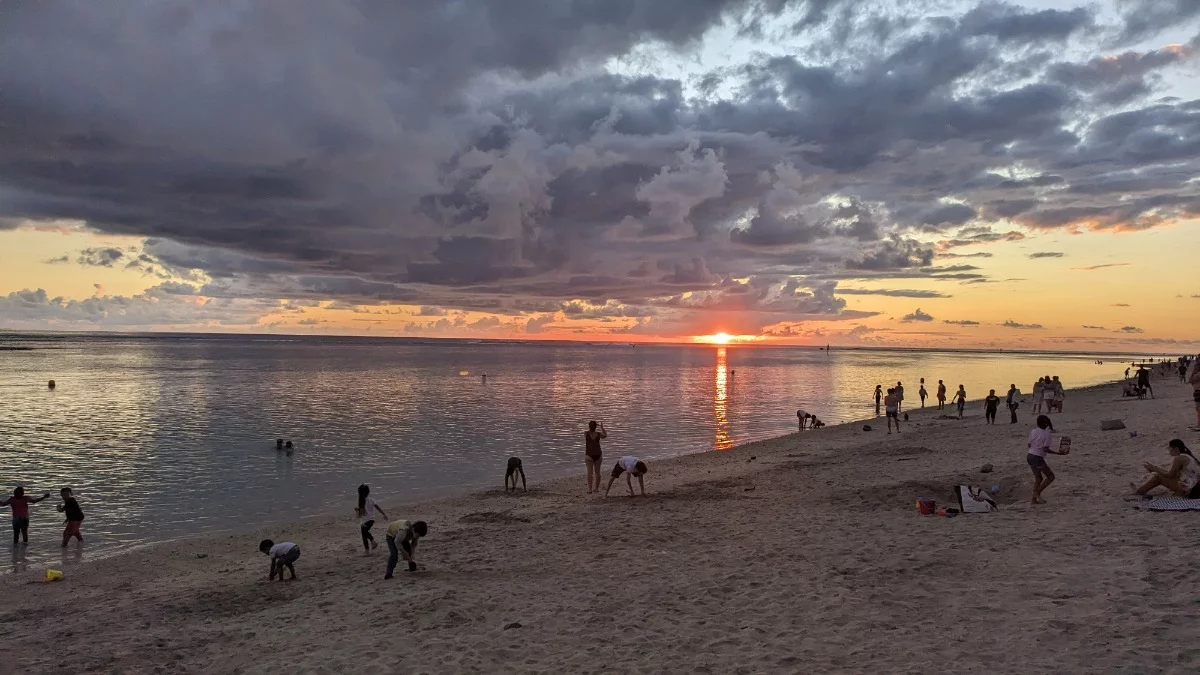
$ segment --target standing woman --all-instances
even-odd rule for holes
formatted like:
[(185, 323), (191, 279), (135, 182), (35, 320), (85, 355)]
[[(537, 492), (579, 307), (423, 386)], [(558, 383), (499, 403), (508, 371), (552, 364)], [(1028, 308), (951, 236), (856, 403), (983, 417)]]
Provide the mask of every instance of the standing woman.
[(1036, 426), (1030, 433), (1028, 445), (1027, 461), (1032, 471), (1034, 482), (1031, 504), (1046, 504), (1041, 496), (1043, 491), (1056, 479), (1045, 458), (1047, 454), (1066, 455), (1070, 450), (1057, 451), (1051, 448), (1052, 435), (1054, 431), (1050, 418), (1045, 415), (1038, 415), (1036, 422)]
[(1052, 378), (1053, 396), (1055, 403), (1055, 409), (1061, 414), (1063, 410), (1063, 403), (1065, 399), (1065, 391), (1062, 383), (1059, 379), (1057, 375)]
[(1038, 414), (1042, 413), (1042, 408), (1045, 392), (1044, 378), (1039, 378), (1033, 386), (1033, 413)]
[(939, 380), (936, 394), (938, 402), (938, 409), (940, 410), (944, 409), (944, 405), (946, 400), (946, 387), (943, 381)]
[(371, 551), (378, 547), (370, 531), (375, 521), (375, 514), (377, 510), (386, 520), (388, 517), (385, 511), (376, 504), (374, 500), (369, 497), (370, 489), (366, 484), (361, 484), (358, 488), (358, 505), (355, 510), (360, 519), (361, 534), (364, 547), (364, 555), (369, 555)]
[(603, 424), (599, 424), (595, 421), (590, 421), (588, 430), (585, 434), (585, 459), (587, 464), (588, 478), (588, 494), (600, 491), (602, 452), (600, 441), (608, 437)]
[(964, 385), (960, 384), (958, 390), (955, 395), (954, 399), (957, 404), (958, 418), (962, 419), (966, 401), (967, 399), (967, 395), (965, 391)]

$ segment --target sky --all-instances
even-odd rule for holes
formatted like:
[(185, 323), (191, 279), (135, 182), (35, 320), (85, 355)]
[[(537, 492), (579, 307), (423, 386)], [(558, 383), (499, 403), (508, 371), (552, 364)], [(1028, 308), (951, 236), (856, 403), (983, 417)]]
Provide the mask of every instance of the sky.
[(0, 2), (0, 330), (196, 331), (612, 341), (691, 341), (726, 333), (735, 341), (783, 344), (1187, 352), (1200, 348), (1200, 280), (1195, 271), (1200, 230), (1200, 6), (1195, 0), (548, 0), (298, 3), (289, 0), (25, 1)]

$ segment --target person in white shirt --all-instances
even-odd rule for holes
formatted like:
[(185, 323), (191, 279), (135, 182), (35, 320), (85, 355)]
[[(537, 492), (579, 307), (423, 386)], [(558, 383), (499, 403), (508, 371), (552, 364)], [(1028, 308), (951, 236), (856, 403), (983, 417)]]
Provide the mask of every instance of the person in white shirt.
[(277, 573), (281, 581), (284, 581), (284, 568), (291, 572), (291, 580), (297, 579), (293, 564), (300, 556), (300, 548), (293, 542), (282, 542), (278, 544), (269, 539), (264, 539), (260, 544), (259, 550), (270, 557), (271, 563), (268, 581), (273, 581)]
[(605, 490), (606, 498), (613, 482), (623, 473), (627, 473), (627, 484), (630, 496), (636, 496), (632, 487), (632, 477), (636, 476), (638, 480), (642, 496), (646, 496), (644, 485), (643, 477), (648, 471), (647, 465), (637, 457), (631, 456), (625, 456), (618, 460), (611, 473), (610, 480)]
[(1031, 504), (1043, 504), (1047, 503), (1041, 498), (1042, 492), (1055, 480), (1055, 476), (1045, 459), (1046, 454), (1066, 455), (1070, 450), (1058, 451), (1051, 448), (1052, 435), (1054, 431), (1050, 418), (1045, 415), (1039, 415), (1036, 421), (1037, 427), (1031, 431), (1029, 438), (1027, 460), (1034, 477), (1034, 486)]
[(371, 551), (379, 547), (370, 531), (374, 524), (376, 510), (387, 520), (387, 513), (369, 497), (370, 489), (365, 483), (358, 487), (358, 503), (355, 511), (360, 519), (360, 528), (364, 550), (364, 555), (370, 555)]

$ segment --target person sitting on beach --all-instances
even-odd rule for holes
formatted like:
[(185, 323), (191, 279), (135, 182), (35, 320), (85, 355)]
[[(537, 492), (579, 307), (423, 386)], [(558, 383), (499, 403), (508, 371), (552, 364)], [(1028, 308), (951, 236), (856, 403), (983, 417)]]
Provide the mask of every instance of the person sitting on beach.
[(602, 422), (598, 425), (597, 421), (590, 421), (588, 430), (585, 434), (585, 460), (587, 464), (588, 484), (588, 495), (598, 491), (601, 479), (601, 471), (602, 451), (600, 441), (608, 437)]
[(984, 400), (985, 410), (986, 424), (990, 425), (994, 425), (1000, 400), (993, 388)]
[(811, 424), (811, 428), (816, 429), (826, 426), (824, 422), (814, 416)]
[(894, 420), (896, 429), (896, 433), (900, 433), (899, 404), (898, 395), (893, 387), (887, 391), (887, 395), (884, 400), (885, 404), (886, 417), (888, 426), (888, 434), (892, 434), (892, 425)]
[(958, 418), (962, 419), (966, 401), (967, 399), (967, 395), (964, 387), (961, 383), (955, 396), (955, 400), (957, 404)]
[(65, 519), (65, 524), (62, 541), (62, 548), (67, 547), (69, 540), (74, 536), (80, 543), (84, 542), (81, 532), (81, 526), (84, 519), (84, 514), (70, 488), (62, 488), (60, 492), (62, 502), (56, 507), (59, 512), (64, 513)]
[(516, 491), (517, 486), (516, 483), (518, 474), (522, 482), (523, 491), (527, 491), (525, 476), (522, 465), (522, 460), (517, 457), (512, 457), (508, 459), (505, 480), (505, 491), (507, 492), (509, 488), (509, 483), (511, 478), (512, 491)]
[(300, 548), (293, 542), (282, 542), (276, 545), (271, 539), (265, 539), (260, 542), (259, 551), (270, 557), (271, 563), (268, 581), (273, 581), (277, 573), (280, 581), (284, 581), (284, 568), (291, 572), (291, 581), (297, 578), (293, 564), (300, 556)]
[(924, 378), (920, 378), (920, 383), (919, 392), (918, 392), (921, 403), (921, 408), (925, 408), (925, 401), (927, 397), (927, 391), (925, 387), (925, 382)]
[(428, 527), (425, 521), (396, 520), (389, 524), (386, 534), (386, 540), (390, 553), (384, 579), (392, 579), (396, 567), (401, 557), (406, 561), (410, 572), (416, 572), (419, 566), (415, 560), (415, 551), (420, 538), (428, 535)]
[(877, 385), (874, 392), (875, 404), (875, 414), (877, 418), (880, 414), (881, 408), (882, 390), (882, 386), (878, 384)]
[(627, 472), (627, 484), (630, 496), (635, 496), (632, 486), (632, 477), (636, 476), (638, 480), (642, 496), (646, 496), (643, 477), (648, 472), (648, 468), (646, 464), (638, 458), (633, 456), (624, 456), (614, 466), (607, 486), (605, 490), (605, 497), (607, 497), (612, 484), (621, 474)]
[(14, 489), (13, 496), (0, 501), (0, 506), (9, 506), (12, 514), (13, 542), (14, 547), (19, 543), (19, 538), (28, 544), (29, 505), (38, 503), (50, 497), (50, 493), (46, 493), (40, 497), (30, 497), (25, 495), (24, 487), (19, 486)]
[(938, 409), (940, 410), (944, 409), (944, 405), (946, 400), (946, 395), (947, 389), (942, 380), (939, 379), (937, 391)]
[(1169, 469), (1162, 469), (1148, 462), (1142, 465), (1152, 476), (1140, 487), (1134, 483), (1130, 484), (1136, 496), (1144, 496), (1157, 487), (1163, 487), (1175, 496), (1190, 498), (1200, 498), (1200, 463), (1181, 439), (1172, 439), (1168, 445), (1168, 451), (1173, 460)]
[(1066, 455), (1070, 450), (1058, 451), (1051, 448), (1052, 435), (1054, 431), (1050, 418), (1045, 415), (1038, 415), (1036, 422), (1036, 428), (1031, 431), (1029, 438), (1027, 460), (1034, 477), (1033, 493), (1030, 504), (1046, 504), (1041, 497), (1042, 492), (1056, 479), (1045, 458), (1046, 454)]

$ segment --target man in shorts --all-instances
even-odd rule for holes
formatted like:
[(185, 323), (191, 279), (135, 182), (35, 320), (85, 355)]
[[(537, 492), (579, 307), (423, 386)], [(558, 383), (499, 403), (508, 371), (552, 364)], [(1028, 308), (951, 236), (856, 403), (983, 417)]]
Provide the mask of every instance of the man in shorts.
[(620, 459), (613, 468), (608, 485), (606, 487), (605, 494), (606, 498), (614, 481), (623, 473), (628, 473), (627, 478), (627, 484), (630, 496), (636, 496), (632, 487), (632, 477), (636, 476), (638, 480), (642, 496), (646, 496), (644, 485), (643, 477), (648, 471), (647, 465), (637, 457), (631, 456), (625, 456)]
[(892, 434), (892, 424), (895, 423), (896, 433), (900, 433), (899, 404), (899, 396), (894, 388), (887, 390), (887, 396), (884, 398), (885, 410), (888, 426), (888, 434)]

